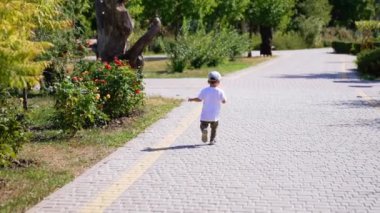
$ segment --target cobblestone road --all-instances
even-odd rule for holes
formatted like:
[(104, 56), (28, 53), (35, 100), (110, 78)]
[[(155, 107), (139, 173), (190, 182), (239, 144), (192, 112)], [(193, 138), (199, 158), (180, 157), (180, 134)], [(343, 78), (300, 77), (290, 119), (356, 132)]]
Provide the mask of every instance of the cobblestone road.
[[(200, 104), (185, 103), (138, 137), (108, 157), (71, 183), (56, 192), (34, 207), (29, 212), (380, 212), (380, 109), (378, 105), (380, 82), (358, 81), (353, 72), (353, 56), (331, 54), (329, 49), (278, 52), (279, 57), (268, 62), (223, 78), (223, 86), (230, 102), (223, 107), (217, 145), (211, 146), (202, 144), (198, 127)], [(205, 79), (147, 80), (147, 92), (151, 94), (183, 98), (195, 96), (205, 84)]]

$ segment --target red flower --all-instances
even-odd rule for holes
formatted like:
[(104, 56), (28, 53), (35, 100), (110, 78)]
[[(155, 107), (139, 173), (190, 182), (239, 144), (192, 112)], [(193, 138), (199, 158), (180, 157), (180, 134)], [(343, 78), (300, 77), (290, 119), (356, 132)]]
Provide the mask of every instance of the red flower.
[(77, 82), (78, 81), (78, 77), (74, 77), (73, 76), (72, 81)]
[(114, 57), (114, 61), (117, 66), (123, 66), (123, 62), (121, 61), (116, 57)]
[(141, 92), (141, 90), (137, 89), (136, 91), (135, 89), (135, 94), (140, 94)]
[(120, 61), (115, 61), (115, 64), (118, 66), (123, 66), (123, 63)]
[(110, 64), (107, 63), (105, 66), (105, 69), (110, 70), (113, 68), (111, 67)]

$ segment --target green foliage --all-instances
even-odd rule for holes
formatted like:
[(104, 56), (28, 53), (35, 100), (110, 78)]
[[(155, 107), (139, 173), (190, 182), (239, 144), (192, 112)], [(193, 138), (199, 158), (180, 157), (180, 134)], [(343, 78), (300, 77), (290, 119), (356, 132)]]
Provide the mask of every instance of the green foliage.
[(144, 97), (141, 77), (132, 70), (123, 62), (116, 59), (114, 63), (108, 64), (104, 64), (98, 61), (94, 62), (81, 62), (76, 67), (72, 77), (67, 78), (61, 83), (56, 86), (56, 114), (55, 119), (57, 126), (68, 132), (74, 133), (83, 128), (105, 125), (109, 118), (116, 118), (129, 115), (143, 105), (143, 101)]
[(49, 5), (55, 2), (53, 1), (48, 1), (43, 6), (42, 2), (30, 0), (21, 1), (11, 0), (0, 2), (0, 58), (0, 84), (6, 87), (26, 88), (29, 86), (33, 86), (38, 83), (42, 70), (46, 65), (44, 62), (36, 61), (36, 58), (44, 51), (51, 46), (50, 44), (45, 42), (36, 42), (32, 32), (35, 28), (53, 25), (53, 23), (45, 20), (40, 20), (39, 18), (44, 16), (47, 20), (54, 14), (49, 12)]
[(335, 53), (342, 54), (357, 54), (359, 53), (361, 49), (361, 45), (360, 43), (346, 42), (334, 41), (333, 43), (332, 41), (332, 46), (335, 52)]
[(379, 78), (380, 76), (380, 48), (377, 49), (364, 51), (363, 52), (359, 54), (357, 59), (358, 69), (359, 73), (363, 76), (368, 76), (374, 78)]
[(280, 50), (302, 49), (304, 49), (308, 47), (307, 42), (306, 44), (303, 38), (299, 33), (290, 31), (286, 33), (276, 32), (273, 39), (273, 44), (275, 48), (275, 49)]
[(362, 43), (362, 48), (365, 49), (369, 49), (373, 48), (372, 42), (375, 41), (375, 35), (379, 33), (380, 33), (380, 21), (360, 21), (355, 23), (358, 29), (362, 35), (363, 36)]
[(54, 19), (64, 23), (63, 27), (51, 29), (39, 29), (37, 32), (37, 36), (39, 40), (48, 41), (54, 45), (39, 58), (50, 62), (44, 73), (45, 81), (49, 87), (55, 83), (63, 80), (68, 70), (67, 65), (73, 60), (84, 57), (87, 53), (85, 45), (85, 39), (93, 36), (96, 24), (94, 7), (90, 0), (77, 0), (73, 1), (64, 1), (58, 4), (57, 5), (56, 9), (58, 13)]
[(144, 94), (143, 92), (142, 77), (138, 75), (135, 71), (129, 68), (125, 62), (115, 59), (115, 61), (110, 64), (104, 64), (98, 61), (96, 62), (82, 62), (78, 64), (74, 73), (74, 79), (76, 79), (80, 82), (86, 82), (89, 84), (95, 84), (97, 90), (99, 95), (99, 99), (100, 109), (111, 118), (117, 118), (130, 115), (134, 111), (143, 105)]
[(59, 9), (62, 13), (60, 17), (56, 17), (68, 21), (69, 21), (71, 29), (73, 29), (73, 32), (76, 38), (83, 36), (88, 37), (94, 35), (93, 30), (95, 30), (95, 24), (96, 20), (95, 13), (95, 9), (93, 1), (89, 0), (71, 0), (69, 1), (63, 1), (59, 4), (60, 8)]
[(163, 25), (171, 28), (178, 32), (182, 23), (185, 19), (194, 20), (203, 20), (204, 17), (212, 13), (214, 9), (217, 5), (216, 0), (163, 0), (159, 1), (153, 0), (141, 0), (144, 7), (142, 15), (144, 20), (148, 20), (158, 15), (161, 18)]
[(285, 25), (290, 21), (290, 17), (292, 14), (292, 10), (295, 5), (295, 0), (252, 0), (250, 6), (248, 10), (248, 16), (251, 21), (256, 24), (269, 27), (276, 27), (280, 25), (280, 24)]
[(297, 15), (300, 16), (310, 17), (317, 18), (321, 21), (324, 26), (328, 24), (330, 22), (331, 18), (332, 5), (330, 5), (329, 0), (317, 0), (319, 1), (311, 0), (298, 0), (297, 5)]
[(206, 23), (207, 21), (210, 26), (216, 26), (220, 27), (225, 26), (232, 26), (237, 22), (243, 20), (245, 17), (245, 13), (249, 5), (250, 1), (251, 0), (216, 0), (216, 6), (212, 13), (209, 14), (206, 18)]
[(164, 39), (161, 37), (156, 38), (154, 41), (153, 41), (151, 45), (149, 45), (149, 50), (150, 50), (155, 53), (164, 53), (165, 46)]
[[(363, 44), (358, 42), (350, 42), (334, 41), (333, 43), (332, 41), (332, 46), (335, 52), (335, 53), (342, 54), (353, 54), (355, 55), (359, 53), (364, 50), (378, 48), (380, 48), (380, 42), (369, 42), (367, 45), (369, 46), (363, 46)], [(367, 47), (372, 47), (370, 48)]]
[(298, 0), (296, 7), (296, 12), (291, 29), (295, 30), (300, 32), (300, 34), (303, 38), (303, 40), (307, 43), (308, 47), (322, 46), (322, 42), (321, 35), (323, 29), (329, 22), (331, 18), (330, 12), (332, 8), (328, 1), (329, 0), (321, 0), (317, 1), (313, 0)]
[(344, 26), (354, 28), (355, 21), (362, 20), (368, 20), (374, 18), (375, 14), (375, 0), (348, 0), (350, 1), (344, 0), (329, 0), (333, 7), (332, 14), (332, 18), (333, 24), (340, 26)]
[(136, 18), (140, 18), (141, 14), (143, 13), (144, 7), (142, 3), (142, 0), (132, 0), (128, 1), (126, 6), (128, 10), (132, 17)]
[(55, 93), (56, 103), (55, 107), (56, 109), (56, 113), (54, 118), (54, 122), (56, 126), (62, 129), (67, 132), (74, 133), (79, 130), (88, 127), (92, 127), (98, 125), (105, 124), (103, 123), (109, 119), (98, 107), (98, 96), (95, 84), (88, 82), (73, 82), (71, 79), (67, 78), (56, 86), (56, 95)]
[(187, 66), (189, 59), (188, 61), (189, 48), (186, 43), (184, 43), (182, 38), (180, 36), (177, 41), (171, 41), (167, 42), (165, 49), (165, 51), (169, 57), (170, 59), (170, 70), (173, 72), (183, 72)]
[(247, 51), (249, 47), (249, 41), (247, 37), (242, 35), (231, 29), (225, 29), (223, 30), (215, 30), (207, 33), (203, 30), (199, 30), (194, 33), (184, 32), (178, 37), (176, 41), (169, 42), (166, 49), (167, 54), (170, 56), (171, 62), (171, 68), (173, 72), (182, 72), (187, 67), (198, 69), (205, 65), (212, 67), (217, 66), (227, 60), (233, 60), (243, 52)]
[(322, 36), (323, 41), (326, 43), (326, 46), (330, 46), (332, 42), (337, 41), (349, 42), (353, 42), (358, 40), (360, 39), (355, 33), (355, 32), (349, 29), (342, 27), (329, 27), (331, 28), (327, 28), (323, 31)]
[(17, 107), (19, 104), (14, 102), (9, 95), (5, 90), (0, 88), (0, 167), (9, 166), (17, 157), (18, 152), (19, 152), (23, 144), (28, 140), (26, 126), (24, 117), (21, 112), (21, 110)]

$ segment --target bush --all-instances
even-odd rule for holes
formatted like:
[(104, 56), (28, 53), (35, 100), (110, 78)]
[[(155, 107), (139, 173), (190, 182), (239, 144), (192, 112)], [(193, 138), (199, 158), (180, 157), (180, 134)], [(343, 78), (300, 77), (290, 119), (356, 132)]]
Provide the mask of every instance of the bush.
[(332, 42), (337, 41), (351, 42), (359, 40), (361, 40), (361, 37), (360, 37), (351, 30), (350, 30), (346, 28), (336, 27), (332, 27), (330, 28), (326, 28), (322, 33), (322, 39), (325, 44), (327, 44), (327, 46), (330, 46)]
[(68, 78), (56, 86), (56, 102), (55, 109), (56, 107), (56, 112), (54, 120), (55, 125), (60, 128), (67, 132), (74, 133), (79, 130), (85, 128), (91, 127), (104, 124), (108, 119), (108, 118), (101, 110), (99, 106), (100, 99), (100, 95), (99, 95), (95, 85), (87, 82), (80, 82), (74, 81)]
[(317, 47), (322, 45), (321, 37), (321, 33), (324, 25), (323, 21), (320, 18), (310, 17), (307, 18), (303, 16), (302, 16), (298, 18), (300, 34), (308, 47)]
[(176, 41), (170, 41), (166, 43), (165, 51), (170, 59), (170, 70), (173, 72), (183, 72), (187, 66), (188, 62), (189, 46), (188, 48), (187, 44), (179, 41), (175, 42)]
[(143, 105), (144, 94), (143, 93), (142, 76), (137, 73), (136, 71), (129, 68), (128, 64), (117, 59), (115, 61), (109, 64), (108, 63), (104, 64), (101, 62), (82, 62), (78, 64), (74, 72), (77, 78), (79, 79), (83, 78), (83, 81), (94, 83), (98, 89), (102, 101), (102, 111), (112, 118), (117, 118), (130, 115), (133, 111)]
[(304, 49), (308, 47), (308, 46), (301, 35), (295, 32), (290, 32), (284, 33), (280, 32), (276, 32), (274, 36), (273, 43), (275, 49), (280, 50), (285, 50), (300, 49)]
[(17, 157), (18, 152), (19, 152), (23, 144), (28, 140), (26, 125), (24, 117), (19, 108), (19, 104), (12, 102), (8, 94), (5, 90), (0, 88), (0, 167), (9, 166)]
[(203, 30), (199, 30), (193, 34), (186, 31), (186, 26), (184, 32), (174, 41), (169, 42), (166, 46), (166, 51), (170, 58), (171, 62), (171, 70), (175, 72), (182, 72), (187, 67), (195, 68), (198, 69), (205, 65), (210, 66), (216, 66), (227, 60), (233, 60), (238, 56), (249, 49), (249, 41), (247, 37), (240, 34), (233, 30), (212, 31), (207, 33)]
[(373, 78), (379, 78), (380, 76), (380, 48), (373, 50), (367, 50), (360, 53), (357, 58), (358, 69), (359, 73), (363, 76), (367, 76)]
[(143, 95), (142, 77), (127, 66), (125, 62), (116, 59), (110, 64), (104, 64), (98, 61), (94, 62), (80, 62), (75, 68), (72, 79), (66, 79), (63, 83), (58, 85), (57, 90), (57, 102), (56, 106), (58, 114), (57, 118), (63, 120), (63, 128), (74, 132), (80, 129), (93, 126), (104, 125), (108, 118), (117, 118), (130, 115), (135, 110), (143, 105), (144, 93)]
[[(361, 52), (362, 50), (362, 44), (357, 42), (347, 42), (335, 41), (331, 43), (332, 48), (334, 49), (335, 53), (342, 54), (353, 54), (355, 55)], [(370, 47), (374, 48), (378, 48), (380, 47), (380, 43), (376, 42), (373, 42), (369, 43)]]
[(159, 37), (155, 39), (154, 39), (152, 43), (152, 44), (149, 45), (149, 50), (150, 50), (155, 53), (157, 54), (159, 53), (163, 53), (165, 48), (164, 42), (162, 38), (163, 37)]
[(249, 35), (241, 35), (237, 32), (234, 30), (225, 30), (221, 33), (221, 36), (216, 35), (215, 37), (222, 39), (222, 41), (221, 45), (225, 45), (227, 50), (229, 59), (232, 61), (236, 59), (236, 57), (242, 56), (240, 55), (250, 49), (250, 42), (248, 36)]
[[(342, 54), (351, 54), (352, 46), (353, 48), (353, 43), (349, 42), (344, 42), (334, 41), (333, 43), (332, 41), (332, 45), (331, 43), (333, 50), (334, 48), (335, 53)], [(355, 46), (357, 46), (356, 44)]]

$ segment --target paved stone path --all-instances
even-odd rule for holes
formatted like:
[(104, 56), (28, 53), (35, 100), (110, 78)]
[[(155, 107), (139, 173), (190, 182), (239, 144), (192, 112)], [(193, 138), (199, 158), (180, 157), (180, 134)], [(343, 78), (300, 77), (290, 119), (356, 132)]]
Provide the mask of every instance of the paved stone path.
[[(380, 98), (380, 83), (359, 81), (352, 72), (354, 56), (331, 54), (329, 49), (277, 52), (279, 57), (268, 62), (224, 78), (222, 86), (228, 97), (228, 104), (223, 107), (217, 144), (213, 146), (204, 145), (200, 140), (199, 121), (200, 104), (185, 103), (138, 137), (102, 161), (71, 183), (54, 193), (29, 211), (32, 212), (380, 212), (380, 109), (377, 102)], [(206, 79), (163, 79), (159, 80), (147, 80), (147, 90), (149, 94), (183, 98), (195, 96), (205, 84)]]

